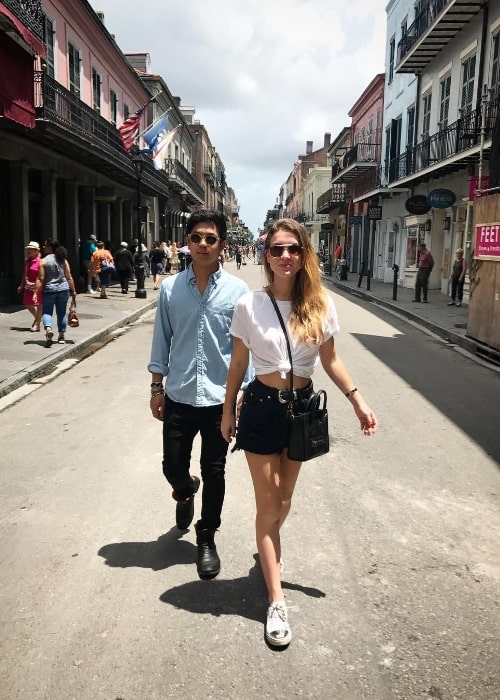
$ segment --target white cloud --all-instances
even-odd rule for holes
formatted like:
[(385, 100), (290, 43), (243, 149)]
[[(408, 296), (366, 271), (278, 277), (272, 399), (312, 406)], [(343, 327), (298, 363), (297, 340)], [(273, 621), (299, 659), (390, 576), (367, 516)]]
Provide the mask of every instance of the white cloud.
[(315, 149), (321, 147), (326, 131), (334, 138), (343, 127), (349, 125), (348, 111), (376, 74), (384, 71), (385, 36), (386, 30), (385, 0), (211, 0), (191, 0), (166, 6), (163, 0), (150, 0), (129, 4), (123, 11), (123, 0), (90, 0), (94, 9), (104, 11), (106, 26), (124, 52), (148, 51), (151, 57), (151, 70), (161, 75), (174, 95), (180, 96), (183, 104), (196, 106), (196, 116), (205, 126), (225, 165), (228, 184), (233, 187), (239, 200), (241, 217), (254, 232), (262, 223), (299, 154), (305, 153), (306, 141), (313, 141)]

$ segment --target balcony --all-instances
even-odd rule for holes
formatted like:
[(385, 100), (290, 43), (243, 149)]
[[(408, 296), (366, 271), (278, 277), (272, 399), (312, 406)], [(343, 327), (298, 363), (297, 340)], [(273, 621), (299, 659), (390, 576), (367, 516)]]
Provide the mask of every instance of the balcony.
[(3, 5), (8, 9), (37, 37), (43, 41), (42, 6), (40, 0), (2, 0)]
[(377, 169), (380, 162), (381, 144), (377, 142), (371, 143), (359, 143), (350, 149), (340, 158), (335, 162), (332, 168), (332, 184), (349, 182), (349, 181), (370, 169)]
[(414, 147), (407, 149), (405, 153), (390, 162), (388, 168), (387, 176), (389, 184), (413, 181), (417, 180), (424, 181), (435, 175), (438, 170), (440, 176), (478, 161), (481, 138), (482, 110), (485, 109), (485, 127), (486, 155), (488, 155), (491, 145), (491, 139), (496, 117), (500, 107), (500, 98), (498, 97), (485, 105), (462, 116), (455, 122), (447, 126), (431, 136), (426, 136)]
[(419, 74), (437, 55), (471, 20), (482, 9), (483, 0), (430, 0), (422, 3), (413, 23), (408, 27), (406, 32), (398, 44), (396, 72), (401, 73)]
[(181, 162), (175, 159), (168, 158), (166, 162), (166, 170), (173, 190), (179, 195), (185, 189), (188, 193), (188, 199), (191, 199), (190, 204), (204, 204), (204, 190), (191, 173), (183, 166)]
[(213, 184), (215, 183), (215, 175), (211, 167), (207, 166), (203, 166), (203, 174), (208, 181)]
[[(125, 152), (117, 129), (78, 98), (45, 73), (37, 70), (34, 74), (35, 90), (36, 127), (30, 136), (40, 144), (127, 186), (135, 187), (136, 175), (130, 156)], [(161, 194), (168, 196), (169, 192), (167, 174), (154, 169), (153, 164), (146, 160), (142, 178), (145, 192), (152, 195)]]
[(316, 212), (318, 214), (327, 214), (337, 208), (344, 204), (347, 191), (346, 184), (335, 184), (318, 198)]

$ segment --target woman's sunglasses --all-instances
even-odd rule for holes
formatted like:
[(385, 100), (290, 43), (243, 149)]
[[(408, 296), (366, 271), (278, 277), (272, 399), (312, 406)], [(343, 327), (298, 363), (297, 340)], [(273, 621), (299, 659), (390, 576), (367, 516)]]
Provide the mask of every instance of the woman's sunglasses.
[(269, 248), (270, 255), (275, 258), (283, 257), (282, 256), (286, 249), (291, 257), (298, 257), (301, 255), (303, 248), (299, 244), (283, 245), (275, 244), (277, 245), (271, 245)]
[(213, 234), (202, 235), (198, 233), (191, 233), (189, 236), (191, 242), (195, 244), (199, 244), (203, 240), (208, 245), (215, 245), (221, 239)]

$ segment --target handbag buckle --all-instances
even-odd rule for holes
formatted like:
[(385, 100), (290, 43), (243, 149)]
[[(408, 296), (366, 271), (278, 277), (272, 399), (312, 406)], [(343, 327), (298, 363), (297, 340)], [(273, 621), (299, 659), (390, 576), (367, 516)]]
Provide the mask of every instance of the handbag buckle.
[(278, 390), (278, 401), (282, 404), (287, 404), (292, 402), (297, 399), (297, 394), (295, 390), (292, 391), (288, 390)]

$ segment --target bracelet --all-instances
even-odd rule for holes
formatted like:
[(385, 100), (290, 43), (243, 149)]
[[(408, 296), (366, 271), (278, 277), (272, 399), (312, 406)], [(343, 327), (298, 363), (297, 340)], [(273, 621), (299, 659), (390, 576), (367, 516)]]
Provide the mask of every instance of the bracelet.
[(354, 393), (358, 391), (357, 387), (356, 387), (351, 390), (345, 393), (345, 396), (348, 398), (350, 398)]
[(163, 396), (164, 394), (163, 390), (152, 390), (151, 393), (151, 398), (158, 396)]
[(152, 382), (150, 386), (151, 386), (152, 390), (154, 388), (163, 387), (163, 382)]

